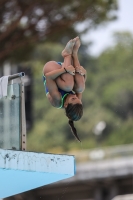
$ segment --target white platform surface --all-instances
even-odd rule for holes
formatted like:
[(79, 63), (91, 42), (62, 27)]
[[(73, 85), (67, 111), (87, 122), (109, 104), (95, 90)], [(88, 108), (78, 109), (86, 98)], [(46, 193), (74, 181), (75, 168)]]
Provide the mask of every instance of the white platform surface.
[(0, 198), (4, 198), (20, 193), (39, 187), (74, 176), (75, 172), (75, 160), (74, 156), (63, 155), (51, 154), (28, 152), (21, 151), (7, 150), (0, 149)]

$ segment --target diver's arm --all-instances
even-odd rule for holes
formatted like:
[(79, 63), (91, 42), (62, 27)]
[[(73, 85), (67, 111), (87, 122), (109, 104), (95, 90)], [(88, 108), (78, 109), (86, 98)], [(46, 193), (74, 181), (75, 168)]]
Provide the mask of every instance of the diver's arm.
[(85, 82), (86, 74), (82, 75), (77, 72), (76, 71), (74, 78), (74, 91), (77, 93), (82, 93), (85, 89)]

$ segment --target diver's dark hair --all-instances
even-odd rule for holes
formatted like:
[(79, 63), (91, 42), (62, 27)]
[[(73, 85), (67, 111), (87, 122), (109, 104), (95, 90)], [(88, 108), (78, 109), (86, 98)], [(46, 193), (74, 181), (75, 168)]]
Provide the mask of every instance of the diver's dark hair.
[(83, 108), (82, 104), (73, 104), (75, 105), (71, 104), (67, 104), (69, 105), (65, 108), (66, 114), (66, 115), (69, 119), (69, 124), (71, 128), (72, 133), (73, 133), (76, 138), (77, 139), (81, 142), (77, 134), (77, 131), (75, 127), (74, 126), (74, 122), (72, 121), (77, 121), (82, 117), (83, 113)]

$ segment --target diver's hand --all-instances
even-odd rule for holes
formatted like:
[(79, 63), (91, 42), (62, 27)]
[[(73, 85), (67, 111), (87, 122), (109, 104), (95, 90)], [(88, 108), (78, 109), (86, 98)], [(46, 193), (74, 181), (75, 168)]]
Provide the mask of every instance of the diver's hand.
[(75, 68), (71, 65), (66, 67), (65, 66), (65, 71), (72, 75), (75, 75)]
[(83, 76), (86, 75), (86, 71), (82, 66), (79, 66), (75, 67), (75, 72), (76, 72)]

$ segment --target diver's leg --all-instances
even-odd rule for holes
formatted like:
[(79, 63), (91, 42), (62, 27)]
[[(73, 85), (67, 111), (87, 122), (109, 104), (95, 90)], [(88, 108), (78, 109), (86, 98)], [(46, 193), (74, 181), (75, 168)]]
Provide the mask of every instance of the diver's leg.
[(73, 65), (75, 68), (81, 65), (80, 64), (78, 57), (78, 52), (81, 42), (80, 44), (80, 40), (79, 37), (76, 37), (75, 40), (75, 46), (74, 44), (72, 55)]
[[(62, 50), (62, 55), (64, 59), (64, 61), (63, 66), (62, 66), (56, 62), (54, 61), (50, 61), (46, 63), (43, 69), (44, 77), (45, 75), (45, 74), (54, 70), (59, 69), (62, 67), (68, 66), (71, 65), (71, 56), (74, 44), (74, 41), (72, 40), (70, 40), (67, 44), (63, 51)], [(72, 75), (68, 73), (63, 73), (63, 74), (56, 78), (55, 81), (59, 88), (65, 91), (71, 91), (73, 89), (74, 83), (74, 79)]]
[(75, 72), (74, 80), (75, 84), (74, 85), (74, 91), (78, 93), (82, 93), (84, 91), (85, 87), (85, 78), (84, 76), (80, 74), (80, 72), (81, 74), (80, 69), (84, 68), (80, 66), (80, 63), (78, 57), (78, 52), (80, 45), (80, 41), (79, 37), (76, 37), (75, 46), (74, 44), (72, 56), (73, 61), (73, 65), (75, 68), (76, 74)]
[[(62, 74), (60, 77), (59, 76), (56, 80), (58, 86), (60, 86), (60, 88), (66, 91), (71, 91), (73, 89), (74, 85), (74, 79), (73, 75), (72, 75), (68, 73), (66, 73)], [(62, 67), (66, 67), (71, 65), (72, 63), (71, 64), (72, 59), (72, 55), (73, 47), (75, 43), (75, 39), (71, 40), (67, 43), (67, 44), (63, 51), (62, 50), (62, 55), (64, 59), (64, 61), (62, 65)]]
[(43, 68), (43, 71), (44, 77), (46, 73), (56, 70), (61, 68), (61, 66), (55, 61), (50, 61), (46, 63)]

